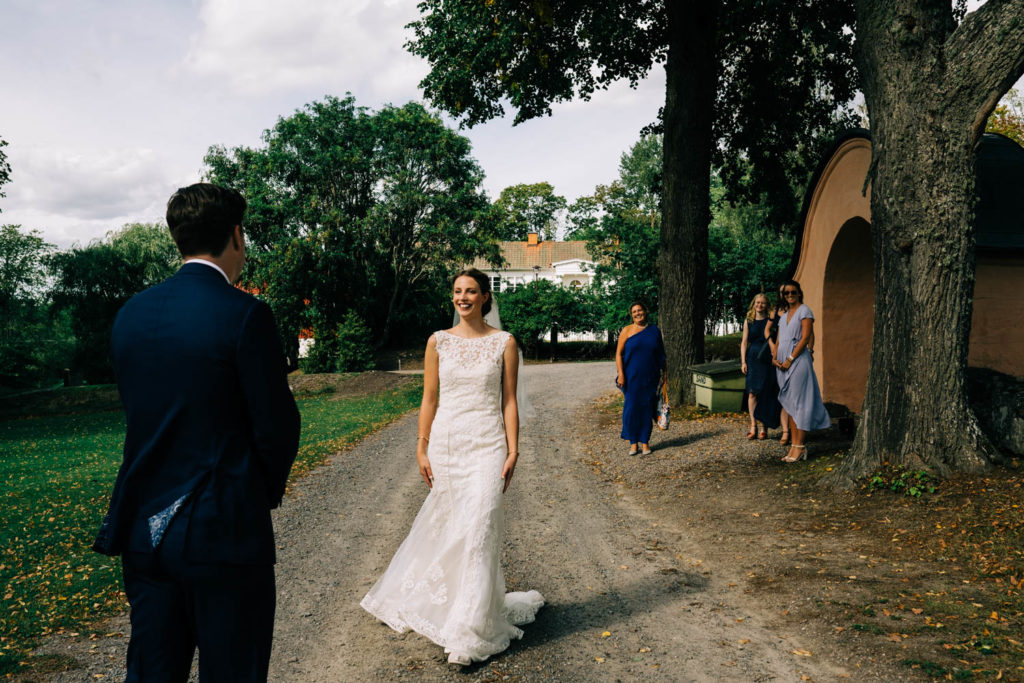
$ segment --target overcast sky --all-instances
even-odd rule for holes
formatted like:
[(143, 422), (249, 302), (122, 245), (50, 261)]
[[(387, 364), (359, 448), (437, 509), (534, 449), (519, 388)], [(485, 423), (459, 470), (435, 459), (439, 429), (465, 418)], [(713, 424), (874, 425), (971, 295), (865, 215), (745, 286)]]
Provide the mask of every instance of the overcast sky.
[[(37, 229), (60, 247), (89, 241), (129, 222), (162, 220), (166, 200), (175, 189), (200, 179), (203, 155), (211, 145), (258, 145), (261, 132), (310, 101), (351, 92), (359, 105), (375, 108), (422, 98), (417, 85), (427, 71), (425, 63), (402, 49), (410, 33), (403, 27), (418, 16), (415, 0), (0, 0), (0, 138), (5, 139), (14, 177), (0, 203), (0, 221)], [(616, 178), (619, 157), (638, 137), (641, 128), (654, 120), (664, 100), (664, 71), (657, 65), (635, 91), (622, 84), (583, 100), (554, 106), (554, 115), (513, 127), (509, 118), (464, 130), (486, 175), (485, 188), (493, 200), (506, 185), (547, 181), (571, 201)], [(968, 0), (972, 11), (982, 2)]]
[[(308, 102), (351, 91), (358, 104), (372, 108), (422, 99), (417, 85), (427, 70), (425, 62), (408, 54), (402, 47), (410, 33), (403, 26), (417, 18), (416, 0), (3, 0), (0, 32), (0, 130), (14, 174), (0, 205), (0, 221), (40, 230), (48, 240), (62, 247), (87, 241), (129, 222), (162, 220), (166, 200), (177, 187), (199, 180), (204, 153), (212, 145), (258, 145), (261, 132)], [(619, 157), (638, 137), (640, 128), (653, 121), (664, 100), (664, 72), (658, 65), (636, 91), (623, 85), (598, 94), (590, 101), (555, 106), (553, 116), (513, 127), (507, 118), (463, 131), (473, 142), (474, 155), (486, 173), (485, 187), (492, 200), (508, 184), (547, 181), (571, 201), (616, 177)]]

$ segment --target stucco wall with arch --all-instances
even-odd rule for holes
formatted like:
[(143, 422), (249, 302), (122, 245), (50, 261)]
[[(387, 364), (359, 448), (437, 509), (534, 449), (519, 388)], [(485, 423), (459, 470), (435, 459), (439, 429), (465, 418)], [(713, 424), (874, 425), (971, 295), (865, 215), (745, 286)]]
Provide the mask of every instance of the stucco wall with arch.
[[(873, 311), (873, 269), (870, 240), (870, 188), (864, 188), (871, 157), (870, 141), (862, 137), (853, 137), (841, 143), (820, 174), (809, 201), (799, 248), (800, 257), (794, 275), (804, 292), (804, 301), (815, 315), (815, 334), (814, 367), (820, 382), (824, 400), (843, 404), (858, 411), (863, 399), (864, 385), (856, 386), (861, 376), (866, 380), (866, 356), (862, 370), (850, 350), (869, 354)], [(867, 330), (851, 326), (851, 321), (844, 317), (843, 310), (855, 306), (860, 321), (867, 306)], [(866, 295), (858, 290), (866, 267), (871, 285)], [(866, 349), (847, 344), (845, 340), (860, 340), (866, 336), (868, 344)], [(856, 272), (859, 281), (846, 286), (844, 276)], [(866, 253), (858, 242), (867, 237)], [(823, 300), (827, 289), (830, 301)], [(855, 250), (848, 254), (843, 250), (851, 248)], [(836, 244), (841, 233), (845, 236)]]
[[(805, 302), (816, 315), (814, 365), (825, 401), (842, 404), (859, 413), (864, 398), (872, 337), (874, 305), (874, 270), (871, 240), (870, 207), (870, 187), (864, 187), (871, 158), (871, 142), (865, 135), (853, 135), (841, 142), (819, 173), (807, 205), (794, 278), (801, 283)], [(989, 368), (1019, 377), (1024, 376), (1024, 326), (1021, 322), (1020, 292), (1024, 292), (1024, 256), (1017, 252), (993, 253), (989, 250), (978, 255), (968, 362), (972, 366)]]

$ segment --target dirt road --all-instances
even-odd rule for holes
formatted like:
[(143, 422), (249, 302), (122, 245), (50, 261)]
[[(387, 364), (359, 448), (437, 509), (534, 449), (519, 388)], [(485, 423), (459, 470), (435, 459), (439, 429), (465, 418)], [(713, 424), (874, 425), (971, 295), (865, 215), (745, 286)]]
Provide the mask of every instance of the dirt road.
[[(275, 520), (279, 548), (277, 574), (279, 600), (270, 680), (313, 682), (404, 680), (630, 681), (639, 680), (704, 681), (835, 680), (846, 672), (821, 657), (803, 658), (793, 640), (765, 629), (765, 612), (736, 589), (728, 571), (719, 572), (680, 527), (655, 518), (620, 488), (591, 472), (574, 429), (574, 415), (611, 387), (615, 367), (610, 363), (528, 365), (524, 371), (537, 416), (525, 426), (520, 441), (521, 460), (507, 498), (506, 578), (511, 590), (538, 589), (548, 601), (524, 637), (503, 654), (462, 671), (450, 670), (440, 647), (414, 633), (398, 635), (363, 611), (357, 603), (384, 569), (406, 532), (427, 491), (415, 468), (416, 415), (407, 416), (303, 478), (286, 499)], [(104, 641), (102, 656), (88, 658), (89, 666), (53, 680), (91, 680), (96, 671), (106, 671), (108, 679), (122, 677), (124, 638)]]
[(389, 562), (427, 492), (414, 467), (415, 414), (407, 417), (301, 481), (277, 517), (279, 602), (271, 680), (287, 681), (452, 680), (603, 681), (628, 680), (800, 680), (802, 674), (824, 681), (841, 673), (826, 662), (809, 662), (791, 653), (794, 646), (759, 627), (757, 613), (717, 580), (700, 553), (679, 531), (660, 525), (611, 485), (594, 476), (581, 461), (573, 433), (573, 414), (609, 388), (615, 368), (609, 362), (526, 367), (527, 386), (538, 413), (521, 434), (521, 461), (507, 501), (506, 577), (511, 590), (539, 589), (549, 602), (510, 651), (461, 673), (449, 670), (440, 647), (413, 633), (398, 635), (362, 611), (357, 603)]

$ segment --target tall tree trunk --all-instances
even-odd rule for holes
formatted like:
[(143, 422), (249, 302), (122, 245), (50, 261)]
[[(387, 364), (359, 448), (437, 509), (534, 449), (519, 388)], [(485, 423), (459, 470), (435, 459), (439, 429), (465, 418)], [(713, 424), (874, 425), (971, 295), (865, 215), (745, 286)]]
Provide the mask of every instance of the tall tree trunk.
[(665, 339), (669, 373), (670, 403), (693, 403), (694, 389), (687, 366), (703, 361), (703, 346), (708, 233), (710, 218), (710, 176), (713, 119), (719, 67), (716, 48), (718, 0), (703, 2), (667, 2), (668, 50), (666, 65), (666, 103), (664, 109), (663, 216), (660, 240), (659, 272), (660, 282), (659, 316)]
[[(1024, 68), (1021, 27), (1011, 28), (1021, 9), (1021, 1), (990, 0), (988, 11), (975, 13), (957, 29), (947, 0), (859, 0), (857, 8), (857, 56), (872, 128), (871, 207), (875, 279), (874, 332), (866, 395), (852, 452), (838, 475), (847, 482), (870, 473), (886, 463), (929, 470), (943, 477), (954, 471), (979, 471), (988, 467), (995, 454), (969, 406), (964, 384), (971, 319), (974, 275), (975, 150), (989, 113)], [(996, 26), (1004, 22), (1005, 38), (1018, 54), (1015, 60), (996, 41)]]

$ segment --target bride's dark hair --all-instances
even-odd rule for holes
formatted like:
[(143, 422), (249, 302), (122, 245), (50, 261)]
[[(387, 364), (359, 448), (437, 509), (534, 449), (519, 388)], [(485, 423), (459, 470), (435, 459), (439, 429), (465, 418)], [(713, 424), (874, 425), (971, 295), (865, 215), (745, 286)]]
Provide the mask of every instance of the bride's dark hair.
[(487, 295), (487, 299), (484, 303), (481, 310), (483, 315), (487, 315), (491, 310), (493, 297), (491, 294), (490, 279), (486, 274), (475, 268), (469, 268), (461, 271), (454, 276), (452, 280), (452, 286), (459, 277), (467, 276), (473, 278), (478, 284), (481, 293)]

